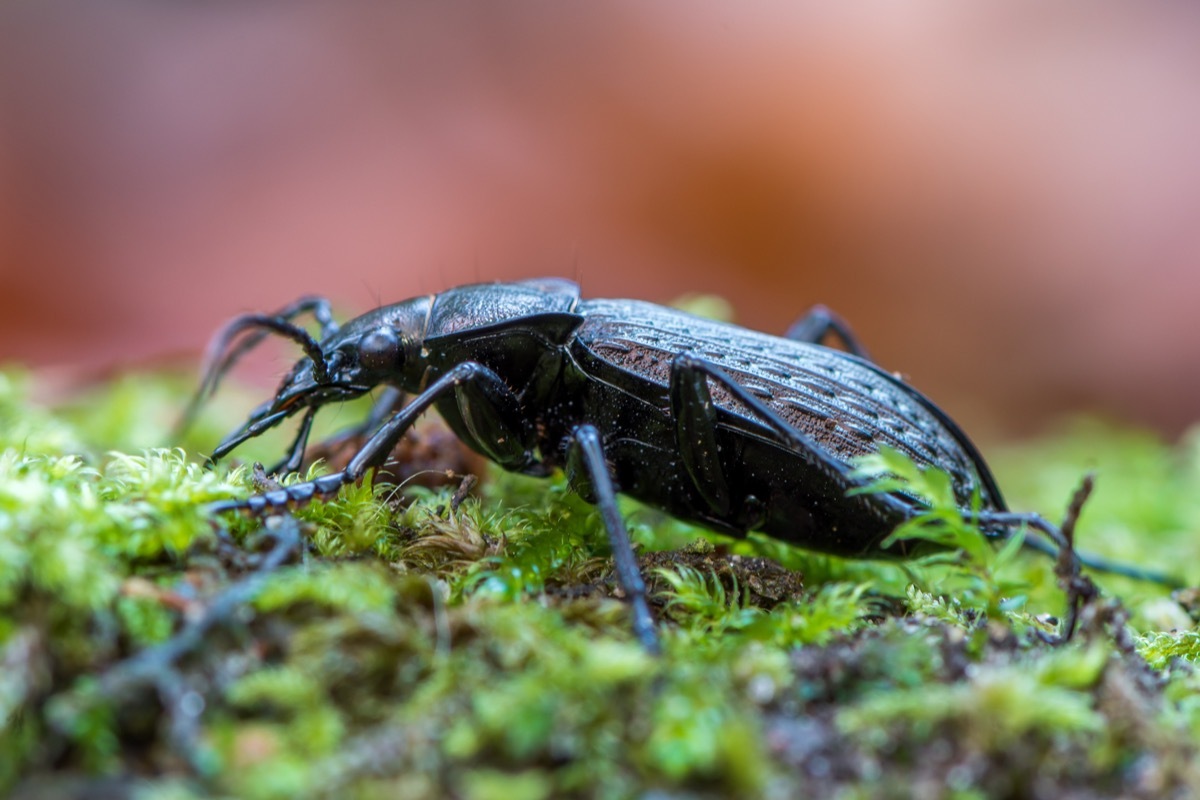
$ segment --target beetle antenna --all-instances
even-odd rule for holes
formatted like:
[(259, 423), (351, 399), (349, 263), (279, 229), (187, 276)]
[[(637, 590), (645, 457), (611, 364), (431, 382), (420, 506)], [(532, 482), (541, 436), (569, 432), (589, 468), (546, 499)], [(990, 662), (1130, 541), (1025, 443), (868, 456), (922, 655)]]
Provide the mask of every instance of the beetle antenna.
[[(209, 350), (210, 354), (225, 351), (234, 338), (243, 331), (260, 328), (269, 333), (275, 333), (290, 339), (300, 345), (313, 363), (314, 378), (319, 384), (328, 382), (327, 366), (319, 344), (308, 331), (278, 316), (257, 314), (246, 314), (232, 320), (218, 334)], [(219, 378), (232, 364), (232, 360), (245, 352), (244, 348), (234, 348), (229, 355), (218, 360), (205, 358), (210, 363), (209, 372)], [(253, 346), (262, 338), (261, 334), (248, 345)]]
[[(338, 329), (329, 316), (327, 303), (322, 298), (305, 298), (277, 315), (247, 314), (234, 318), (215, 334), (206, 349), (202, 380), (175, 430), (177, 439), (190, 427), (202, 405), (215, 390), (220, 381), (239, 359), (272, 332), (299, 343), (313, 363), (313, 377), (320, 384), (328, 381), (328, 368), (319, 344), (306, 330), (288, 321), (286, 318), (311, 309), (321, 324), (325, 335)], [(247, 331), (254, 331), (235, 343), (239, 336)]]
[[(232, 328), (241, 317), (232, 320), (212, 338), (206, 350), (205, 362), (206, 380), (211, 374), (214, 384), (208, 387), (209, 392), (216, 390), (215, 383), (244, 355), (260, 343), (269, 334), (268, 330), (255, 331), (244, 337), (234, 346), (230, 346), (238, 331), (230, 333), (227, 329)], [(339, 326), (333, 319), (330, 304), (326, 298), (317, 296), (304, 296), (269, 316), (282, 321), (289, 321), (303, 313), (310, 312), (321, 327), (320, 335), (321, 341), (339, 330)], [(252, 317), (257, 315), (242, 315)]]

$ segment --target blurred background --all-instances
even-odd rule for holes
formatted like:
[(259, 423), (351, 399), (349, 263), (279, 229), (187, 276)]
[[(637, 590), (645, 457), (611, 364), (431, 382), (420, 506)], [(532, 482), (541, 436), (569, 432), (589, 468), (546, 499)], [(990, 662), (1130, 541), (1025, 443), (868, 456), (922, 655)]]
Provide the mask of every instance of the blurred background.
[[(668, 301), (685, 292), (712, 292), (732, 301), (740, 324), (778, 333), (815, 302), (846, 315), (883, 367), (901, 372), (980, 438), (1033, 432), (1067, 410), (1090, 409), (1176, 434), (1200, 415), (1200, 105), (1200, 9), (1189, 4), (990, 1), (969, 4), (605, 3), (176, 3), (10, 0), (0, 6), (0, 361), (21, 361), (71, 381), (165, 358), (197, 358), (213, 329), (237, 312), (273, 309), (303, 293), (326, 293), (346, 313), (465, 282), (551, 274), (577, 279), (587, 294)], [(269, 384), (297, 354), (282, 346), (245, 376)]]

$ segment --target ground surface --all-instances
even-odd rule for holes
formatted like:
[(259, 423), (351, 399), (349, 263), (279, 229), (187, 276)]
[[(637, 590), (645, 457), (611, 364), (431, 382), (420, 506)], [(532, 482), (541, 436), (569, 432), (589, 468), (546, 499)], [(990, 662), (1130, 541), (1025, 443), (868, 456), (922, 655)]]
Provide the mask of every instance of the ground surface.
[[(0, 790), (18, 797), (408, 797), (534, 800), (552, 797), (1187, 797), (1200, 793), (1196, 753), (1200, 722), (1200, 638), (1192, 624), (1199, 607), (1191, 594), (1099, 575), (1102, 595), (1084, 607), (1073, 641), (1050, 644), (1066, 602), (1048, 558), (982, 547), (950, 509), (940, 510), (969, 552), (947, 564), (899, 566), (829, 559), (761, 540), (732, 543), (631, 504), (625, 510), (651, 586), (665, 653), (651, 658), (633, 641), (598, 517), (561, 483), (496, 476), (455, 509), (450, 487), (399, 492), (386, 485), (360, 487), (271, 523), (208, 519), (203, 503), (249, 493), (249, 469), (202, 470), (198, 459), (238, 417), (219, 407), (190, 434), (183, 450), (142, 450), (165, 441), (186, 391), (167, 380), (118, 381), (53, 413), (29, 404), (23, 376), (0, 373)], [(1146, 435), (1080, 422), (1054, 438), (995, 455), (1013, 506), (1059, 517), (1085, 468), (1099, 469), (1099, 487), (1080, 518), (1080, 547), (1200, 580), (1200, 438), (1169, 449)], [(428, 439), (405, 458), (429, 468), (457, 456)], [(279, 441), (248, 447), (246, 457), (272, 459)]]

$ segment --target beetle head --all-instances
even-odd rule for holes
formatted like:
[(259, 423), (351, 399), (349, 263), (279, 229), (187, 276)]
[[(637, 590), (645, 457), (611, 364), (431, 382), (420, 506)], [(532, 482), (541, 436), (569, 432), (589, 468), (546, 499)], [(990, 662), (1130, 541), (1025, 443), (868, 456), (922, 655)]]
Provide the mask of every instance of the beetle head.
[(308, 355), (297, 362), (286, 376), (272, 399), (257, 408), (242, 427), (232, 433), (213, 451), (212, 459), (220, 458), (248, 439), (255, 437), (301, 411), (360, 397), (383, 383), (414, 389), (424, 371), (421, 343), (431, 298), (423, 297), (380, 308), (357, 318), (331, 333), (318, 343), (306, 331), (289, 324), (271, 329), (301, 344)]

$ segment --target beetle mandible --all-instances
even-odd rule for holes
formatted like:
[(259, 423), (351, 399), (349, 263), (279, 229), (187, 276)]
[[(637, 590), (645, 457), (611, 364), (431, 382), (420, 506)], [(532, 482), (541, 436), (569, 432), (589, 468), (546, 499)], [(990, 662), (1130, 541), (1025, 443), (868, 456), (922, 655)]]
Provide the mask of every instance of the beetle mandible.
[[(944, 412), (905, 382), (873, 364), (839, 317), (818, 306), (780, 338), (635, 300), (584, 300), (573, 281), (549, 279), (469, 285), (375, 309), (339, 327), (323, 298), (305, 298), (273, 314), (236, 317), (215, 339), (195, 407), (239, 356), (270, 332), (300, 343), (306, 354), (286, 377), (276, 394), (213, 450), (213, 461), (293, 415), (302, 414), (299, 433), (277, 472), (299, 469), (317, 408), (389, 387), (364, 428), (371, 436), (343, 471), (250, 498), (214, 504), (213, 511), (246, 510), (260, 516), (333, 494), (381, 464), (419, 415), (434, 406), (462, 442), (507, 470), (543, 477), (562, 467), (572, 488), (599, 508), (609, 538), (619, 581), (632, 610), (634, 633), (651, 651), (658, 647), (643, 581), (615, 499), (618, 491), (688, 521), (740, 538), (752, 530), (812, 550), (850, 557), (903, 557), (912, 554), (914, 542), (881, 543), (922, 506), (904, 494), (847, 494), (859, 485), (851, 460), (889, 446), (949, 473), (962, 508), (979, 498), (978, 520), (991, 535), (1025, 524), (1046, 534), (1057, 548), (1071, 550), (1056, 527), (1036, 515), (1010, 513), (995, 480), (976, 447)], [(322, 327), (319, 341), (291, 320), (311, 312)], [(849, 352), (820, 344), (836, 332)], [(416, 394), (403, 408), (392, 411), (400, 391)]]

